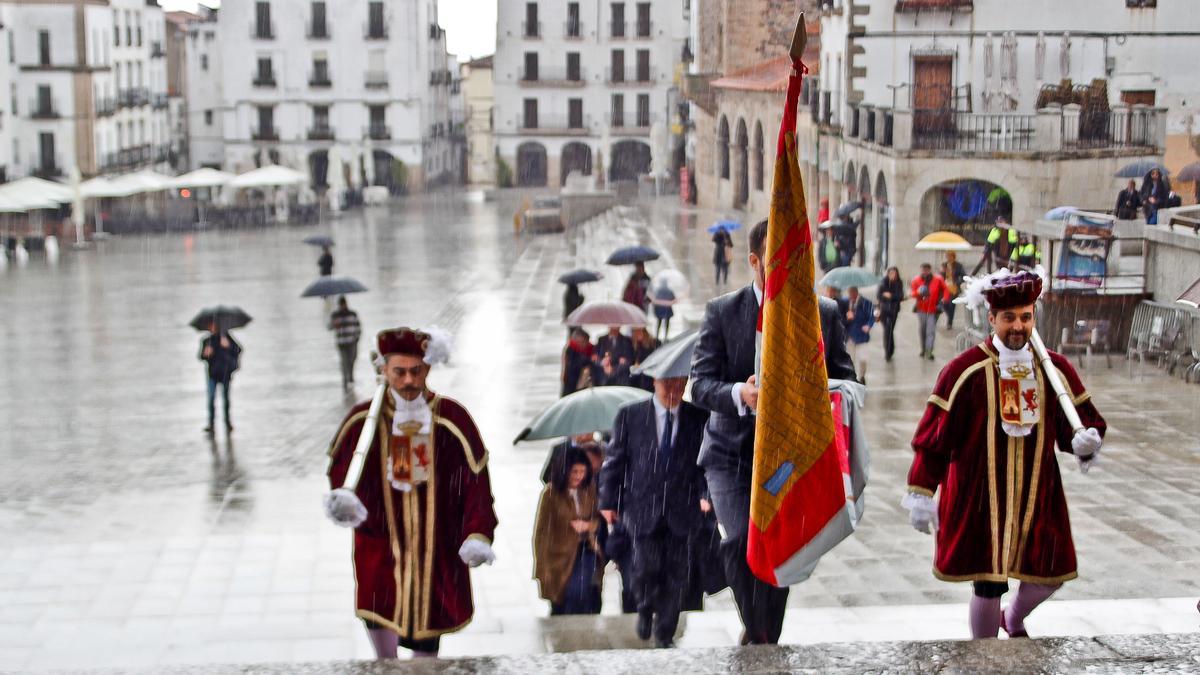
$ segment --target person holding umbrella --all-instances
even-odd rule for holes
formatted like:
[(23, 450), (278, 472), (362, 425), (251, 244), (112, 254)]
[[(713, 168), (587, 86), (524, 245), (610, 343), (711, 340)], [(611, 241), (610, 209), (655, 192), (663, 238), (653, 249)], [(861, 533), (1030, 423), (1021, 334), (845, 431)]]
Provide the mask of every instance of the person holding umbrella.
[(733, 239), (725, 223), (720, 223), (712, 237), (712, 241), (714, 245), (713, 260), (715, 271), (715, 282), (717, 286), (728, 282), (729, 267), (733, 257)]
[(220, 324), (218, 319), (214, 318), (209, 325), (209, 334), (202, 339), (198, 358), (206, 363), (207, 381), (207, 401), (208, 423), (204, 430), (207, 434), (213, 434), (215, 426), (215, 400), (217, 388), (221, 388), (225, 426), (228, 433), (233, 431), (230, 414), (230, 399), (229, 388), (233, 374), (240, 366), (241, 347)]
[(650, 278), (645, 269), (645, 262), (635, 262), (635, 267), (624, 287), (622, 295), (623, 301), (639, 307), (644, 311), (648, 308), (649, 302), (648, 290), (650, 285)]
[[(580, 284), (597, 281), (603, 278), (602, 274), (591, 270), (583, 269), (576, 269), (561, 275), (558, 280), (566, 286), (563, 298), (563, 317), (564, 323), (570, 314), (584, 304), (585, 298), (579, 289)], [(570, 332), (570, 326), (567, 331)]]
[(317, 262), (320, 276), (326, 277), (332, 275), (334, 266), (334, 260), (331, 251), (330, 245), (322, 245), (322, 253)]
[(1157, 211), (1161, 208), (1165, 208), (1168, 197), (1171, 190), (1169, 180), (1164, 177), (1162, 171), (1158, 168), (1153, 168), (1144, 177), (1141, 189), (1141, 198), (1146, 218), (1146, 224), (1158, 224)]
[(340, 360), (343, 386), (347, 390), (355, 380), (353, 370), (357, 355), (357, 345), (362, 333), (361, 326), (357, 313), (349, 309), (345, 296), (339, 296), (337, 308), (330, 316), (330, 329), (334, 332)]

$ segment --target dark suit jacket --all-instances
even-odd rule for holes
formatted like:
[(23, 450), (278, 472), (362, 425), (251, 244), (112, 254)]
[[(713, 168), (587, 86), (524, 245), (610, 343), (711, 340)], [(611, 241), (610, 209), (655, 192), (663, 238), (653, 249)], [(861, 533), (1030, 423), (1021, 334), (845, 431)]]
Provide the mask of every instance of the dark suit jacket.
[(653, 399), (623, 406), (618, 412), (611, 441), (600, 474), (600, 509), (619, 511), (621, 520), (634, 538), (651, 534), (662, 518), (675, 535), (686, 536), (697, 533), (703, 523), (698, 501), (707, 496), (704, 474), (697, 461), (708, 413), (686, 402), (680, 403), (678, 423), (669, 462), (664, 462), (659, 452), (659, 444)]
[[(740, 416), (731, 392), (735, 383), (746, 381), (754, 372), (756, 324), (759, 309), (752, 285), (712, 300), (708, 303), (693, 358), (691, 374), (693, 403), (712, 412), (706, 427), (699, 460), (706, 468), (719, 467), (733, 469), (740, 467), (748, 473), (753, 457), (755, 419), (753, 415)], [(854, 364), (845, 348), (846, 335), (836, 301), (821, 297), (819, 301), (820, 319), (824, 342), (827, 371), (830, 378), (856, 381)]]

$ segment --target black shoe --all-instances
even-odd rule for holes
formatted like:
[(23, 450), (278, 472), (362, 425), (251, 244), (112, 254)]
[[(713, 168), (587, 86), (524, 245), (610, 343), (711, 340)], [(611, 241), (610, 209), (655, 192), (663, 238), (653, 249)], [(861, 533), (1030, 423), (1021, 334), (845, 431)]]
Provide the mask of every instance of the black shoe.
[(210, 424), (204, 428), (203, 432), (211, 436), (214, 432), (213, 426), (214, 425)]
[(231, 423), (227, 422), (226, 423), (225, 427), (227, 432), (231, 432), (235, 429), (234, 428)]
[(641, 640), (647, 640), (651, 637), (653, 618), (652, 613), (645, 613), (639, 612), (636, 624), (636, 635)]
[(655, 648), (673, 648), (675, 645), (672, 639), (667, 639), (655, 638)]
[(934, 353), (931, 351), (927, 353), (927, 359), (931, 361), (935, 360), (935, 358)]
[(859, 381), (860, 384), (865, 387), (867, 384), (866, 378), (865, 377), (861, 377)]

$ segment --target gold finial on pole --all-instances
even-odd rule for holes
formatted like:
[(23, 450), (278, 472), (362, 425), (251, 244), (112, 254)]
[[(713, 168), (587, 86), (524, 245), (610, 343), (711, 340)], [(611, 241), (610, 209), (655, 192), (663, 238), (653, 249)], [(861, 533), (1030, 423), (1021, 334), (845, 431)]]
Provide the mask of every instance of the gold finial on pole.
[(789, 52), (790, 57), (794, 61), (799, 61), (802, 57), (806, 48), (807, 38), (805, 16), (803, 12), (801, 12), (798, 19), (797, 24), (792, 40)]

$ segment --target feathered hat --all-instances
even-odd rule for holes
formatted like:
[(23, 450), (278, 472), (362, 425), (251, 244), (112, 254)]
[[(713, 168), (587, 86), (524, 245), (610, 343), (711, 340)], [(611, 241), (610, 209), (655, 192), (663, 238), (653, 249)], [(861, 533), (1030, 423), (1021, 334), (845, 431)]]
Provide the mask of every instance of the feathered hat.
[(980, 307), (986, 302), (992, 311), (1032, 305), (1040, 298), (1044, 287), (1045, 269), (1039, 265), (1034, 272), (1022, 271), (1014, 274), (1006, 268), (1002, 268), (996, 272), (980, 278), (966, 277), (964, 281), (964, 294), (954, 302), (964, 304), (973, 309)]
[(452, 339), (448, 332), (436, 327), (421, 330), (405, 327), (380, 331), (376, 337), (378, 355), (385, 360), (389, 355), (400, 354), (419, 357), (428, 365), (435, 365), (448, 362), (452, 348)]

